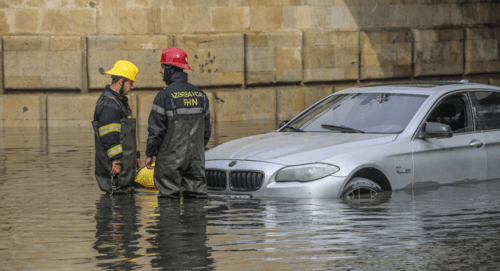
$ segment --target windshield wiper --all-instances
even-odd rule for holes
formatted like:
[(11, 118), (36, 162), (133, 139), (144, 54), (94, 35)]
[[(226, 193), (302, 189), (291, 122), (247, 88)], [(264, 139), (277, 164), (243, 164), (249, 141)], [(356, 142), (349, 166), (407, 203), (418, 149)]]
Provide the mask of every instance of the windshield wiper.
[(343, 126), (339, 126), (327, 124), (322, 124), (321, 126), (322, 128), (336, 131), (338, 130), (342, 131), (358, 133), (364, 133), (366, 132), (357, 129)]
[(282, 129), (287, 129), (288, 128), (297, 132), (306, 132), (298, 128), (291, 126), (286, 126)]

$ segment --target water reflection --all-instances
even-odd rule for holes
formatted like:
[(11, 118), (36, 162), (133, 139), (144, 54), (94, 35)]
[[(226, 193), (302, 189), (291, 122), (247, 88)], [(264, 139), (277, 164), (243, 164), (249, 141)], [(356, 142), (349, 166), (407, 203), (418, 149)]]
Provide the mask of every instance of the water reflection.
[[(92, 130), (51, 129), (44, 135), (39, 131), (24, 130), (19, 134), (1, 132), (0, 165), (0, 260), (3, 270), (251, 270), (393, 270), (469, 270), (474, 269), (497, 270), (500, 260), (500, 180), (494, 181), (443, 186), (393, 192), (373, 201), (344, 201), (337, 199), (239, 199), (212, 197), (207, 200), (175, 202), (157, 200), (157, 192), (139, 188), (134, 195), (109, 197), (99, 190), (93, 175), (93, 154)], [(227, 131), (215, 136), (220, 142), (230, 137), (231, 125), (227, 125)], [(253, 132), (259, 131), (256, 125), (246, 129)], [(260, 125), (265, 130), (273, 125)]]
[(211, 265), (213, 262), (210, 251), (206, 244), (207, 238), (207, 219), (205, 206), (210, 202), (207, 200), (183, 200), (182, 202), (166, 199), (160, 199), (158, 202), (156, 221), (155, 225), (148, 228), (148, 232), (153, 236), (149, 238), (152, 247), (147, 249), (148, 254), (153, 254), (157, 256), (151, 262), (151, 266), (156, 269), (165, 270), (212, 270)]
[(98, 267), (108, 269), (134, 270), (138, 265), (132, 260), (138, 257), (137, 253), (138, 249), (137, 245), (138, 235), (137, 215), (139, 211), (133, 195), (112, 196), (103, 194), (100, 199), (96, 204), (96, 213), (95, 217), (96, 225), (96, 240), (94, 244), (94, 249), (100, 254), (96, 256)]

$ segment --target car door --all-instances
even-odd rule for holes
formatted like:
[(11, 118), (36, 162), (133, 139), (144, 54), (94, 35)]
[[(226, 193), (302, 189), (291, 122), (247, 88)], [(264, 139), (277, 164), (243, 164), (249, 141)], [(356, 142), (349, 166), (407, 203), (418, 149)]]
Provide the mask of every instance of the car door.
[(487, 179), (496, 179), (500, 178), (500, 91), (482, 90), (477, 90), (475, 91), (471, 91), (470, 93), (475, 121), (475, 128), (477, 131), (481, 131), (484, 138), (485, 148), (487, 160)]
[(482, 180), (486, 179), (486, 152), (484, 146), (485, 141), (482, 133), (474, 130), (474, 121), (472, 115), (472, 109), (468, 92), (464, 91), (447, 95), (438, 100), (432, 108), (419, 129), (425, 127), (424, 122), (437, 122), (449, 125), (453, 132), (452, 138), (434, 138), (420, 139), (415, 137), (411, 142), (413, 154), (414, 166), (414, 187), (430, 186), (440, 184), (445, 184), (463, 181)]

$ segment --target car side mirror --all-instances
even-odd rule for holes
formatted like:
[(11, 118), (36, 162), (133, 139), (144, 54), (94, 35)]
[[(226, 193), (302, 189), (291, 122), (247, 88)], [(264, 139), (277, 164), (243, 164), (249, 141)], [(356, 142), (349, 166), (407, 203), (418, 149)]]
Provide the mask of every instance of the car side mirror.
[(426, 122), (423, 127), (419, 134), (418, 138), (422, 139), (433, 138), (451, 138), (453, 135), (453, 133), (450, 126), (445, 124), (433, 122)]
[(286, 120), (282, 121), (279, 125), (279, 128), (281, 128), (285, 126), (290, 120)]

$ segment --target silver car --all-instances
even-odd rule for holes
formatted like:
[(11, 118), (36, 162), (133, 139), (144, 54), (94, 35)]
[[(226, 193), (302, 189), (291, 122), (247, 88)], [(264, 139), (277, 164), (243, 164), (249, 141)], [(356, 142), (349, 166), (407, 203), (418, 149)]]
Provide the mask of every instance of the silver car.
[(222, 144), (208, 151), (206, 155), (206, 167), (208, 193), (248, 197), (338, 198), (369, 197), (388, 191), (429, 186), (496, 179), (500, 178), (500, 88), (488, 85), (469, 83), (466, 79), (459, 82), (404, 82), (355, 87), (332, 94), (321, 100), (289, 121), (282, 123), (279, 129), (270, 133), (242, 138)]

